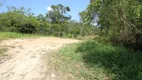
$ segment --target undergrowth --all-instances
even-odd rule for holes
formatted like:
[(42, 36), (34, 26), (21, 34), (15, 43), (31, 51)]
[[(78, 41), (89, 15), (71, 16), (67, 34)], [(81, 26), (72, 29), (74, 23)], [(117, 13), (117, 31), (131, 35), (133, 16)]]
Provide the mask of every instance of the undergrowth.
[(49, 59), (54, 63), (50, 63), (51, 67), (52, 65), (51, 69), (57, 71), (58, 80), (142, 80), (142, 57), (141, 59), (142, 53), (139, 51), (135, 52), (135, 51), (127, 49), (121, 46), (113, 46), (109, 44), (100, 43), (94, 40), (90, 40), (88, 41), (76, 44), (69, 45), (62, 48), (57, 52), (53, 54), (50, 54), (50, 58)]

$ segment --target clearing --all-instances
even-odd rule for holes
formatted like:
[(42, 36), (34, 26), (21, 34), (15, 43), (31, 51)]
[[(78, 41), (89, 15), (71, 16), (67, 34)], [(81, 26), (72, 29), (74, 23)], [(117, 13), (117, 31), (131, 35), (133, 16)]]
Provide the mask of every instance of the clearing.
[(51, 38), (41, 37), (42, 38), (27, 39), (15, 39), (5, 40), (1, 42), (0, 46), (3, 46), (9, 49), (8, 50), (5, 54), (8, 56), (4, 57), (7, 59), (0, 59), (0, 80), (54, 80), (56, 76), (53, 72), (48, 72), (48, 65), (47, 60), (48, 60), (46, 56), (47, 54), (51, 54), (58, 49), (64, 45), (74, 43), (80, 42), (78, 40), (70, 39), (55, 38)]

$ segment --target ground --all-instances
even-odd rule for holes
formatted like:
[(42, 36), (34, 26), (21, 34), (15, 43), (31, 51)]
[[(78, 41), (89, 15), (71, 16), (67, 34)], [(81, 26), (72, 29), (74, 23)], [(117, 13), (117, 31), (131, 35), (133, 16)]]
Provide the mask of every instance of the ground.
[(70, 39), (54, 38), (50, 38), (40, 37), (42, 38), (26, 39), (15, 39), (5, 40), (1, 42), (0, 46), (2, 46), (8, 48), (8, 51), (4, 54), (8, 55), (6, 57), (2, 59), (0, 57), (0, 80), (55, 80), (56, 75), (55, 74), (54, 72), (48, 71), (47, 59), (46, 54), (51, 54), (58, 49), (64, 45), (74, 43), (80, 42), (78, 40)]

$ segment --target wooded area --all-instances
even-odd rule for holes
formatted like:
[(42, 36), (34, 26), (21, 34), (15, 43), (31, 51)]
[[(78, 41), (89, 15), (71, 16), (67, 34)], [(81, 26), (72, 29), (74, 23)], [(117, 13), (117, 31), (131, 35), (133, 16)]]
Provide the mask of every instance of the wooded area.
[[(99, 28), (100, 28), (100, 32), (99, 34), (106, 37), (111, 41), (116, 44), (121, 45), (121, 44), (128, 47), (138, 49), (142, 49), (142, 42), (141, 44), (142, 38), (142, 0), (94, 0), (94, 1), (92, 0), (90, 4), (87, 9), (82, 12), (83, 18), (82, 18), (86, 23), (86, 20), (89, 24), (92, 23), (97, 20)], [(97, 18), (96, 16), (97, 14)]]

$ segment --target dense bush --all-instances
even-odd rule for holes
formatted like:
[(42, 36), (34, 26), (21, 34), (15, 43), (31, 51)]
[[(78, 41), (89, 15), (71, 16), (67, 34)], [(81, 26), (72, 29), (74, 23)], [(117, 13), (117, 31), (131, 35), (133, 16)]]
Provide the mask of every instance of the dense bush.
[(98, 26), (99, 30), (100, 28), (100, 33), (98, 34), (104, 35), (110, 37), (110, 39), (113, 43), (117, 44), (121, 44), (127, 47), (129, 47), (140, 50), (142, 49), (142, 43), (141, 45), (142, 37), (142, 26), (142, 2), (138, 0), (96, 0), (91, 3), (90, 4), (87, 9), (82, 12), (81, 15), (83, 15), (82, 18), (84, 22), (88, 22), (88, 24), (94, 23), (94, 21), (97, 22)]

